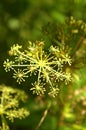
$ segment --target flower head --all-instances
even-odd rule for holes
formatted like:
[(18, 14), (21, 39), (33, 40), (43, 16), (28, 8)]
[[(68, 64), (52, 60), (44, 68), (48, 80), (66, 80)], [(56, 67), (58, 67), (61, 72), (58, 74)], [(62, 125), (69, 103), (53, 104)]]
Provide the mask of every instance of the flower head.
[[(17, 79), (17, 81), (19, 84), (24, 81), (25, 81), (25, 78), (29, 76), (32, 76), (32, 74), (36, 75), (37, 78), (36, 79), (33, 88), (30, 89), (33, 91), (33, 95), (35, 93), (38, 95), (44, 94), (44, 92), (46, 89), (44, 87), (46, 83), (46, 86), (53, 92), (58, 88), (53, 86), (53, 82), (55, 82), (55, 86), (57, 86), (57, 83), (60, 81), (64, 82), (64, 80), (69, 82), (71, 77), (69, 73), (69, 77), (64, 71), (64, 65), (65, 67), (67, 63), (67, 67), (71, 65), (71, 59), (67, 52), (61, 47), (55, 47), (51, 46), (48, 51), (45, 52), (44, 47), (44, 42), (42, 41), (36, 41), (35, 43), (29, 42), (28, 49), (23, 51), (21, 51), (21, 46), (17, 45), (15, 47), (15, 45), (11, 48), (11, 52), (13, 52), (14, 58), (14, 63), (10, 62), (11, 66), (9, 70), (12, 69), (14, 72), (13, 78)], [(4, 65), (6, 71), (7, 68), (7, 67), (8, 66)], [(56, 95), (55, 93), (54, 95)]]
[(38, 95), (43, 95), (46, 90), (43, 85), (43, 84), (38, 83), (40, 82), (36, 83), (36, 82), (32, 85), (35, 86), (30, 89), (31, 91), (32, 89), (34, 95), (36, 93)]
[(6, 73), (8, 70), (9, 72), (11, 68), (12, 70), (12, 65), (15, 63), (13, 61), (9, 61), (9, 59), (6, 60), (8, 61), (4, 61), (3, 65), (5, 68)]
[(56, 97), (59, 91), (59, 88), (58, 87), (54, 87), (52, 88), (51, 89), (51, 90), (48, 94), (53, 97)]
[(16, 45), (14, 44), (11, 48), (9, 52), (10, 55), (16, 55), (18, 53), (19, 49), (21, 49), (23, 47), (17, 44)]
[(26, 93), (23, 91), (18, 89), (14, 89), (8, 86), (2, 85), (0, 85), (0, 114), (2, 122), (2, 125), (1, 130), (9, 130), (9, 127), (6, 122), (6, 118), (7, 118), (13, 122), (15, 118), (17, 118), (21, 119), (27, 117), (29, 115), (29, 111), (25, 108), (22, 107), (21, 109), (20, 105), (20, 101), (24, 102), (25, 100), (26, 102), (26, 97), (27, 97)]
[(17, 79), (17, 81), (19, 84), (24, 81), (26, 80), (24, 78), (28, 77), (23, 70), (19, 69), (16, 71), (15, 69), (13, 77), (16, 79)]

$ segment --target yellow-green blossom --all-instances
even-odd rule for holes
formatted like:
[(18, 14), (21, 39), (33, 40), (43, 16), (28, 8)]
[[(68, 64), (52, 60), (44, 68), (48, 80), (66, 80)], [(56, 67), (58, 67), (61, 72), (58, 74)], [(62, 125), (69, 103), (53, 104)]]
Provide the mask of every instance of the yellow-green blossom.
[[(54, 81), (57, 87), (59, 81), (67, 81), (69, 82), (71, 78), (71, 74), (70, 73), (68, 77), (66, 73), (64, 68), (67, 63), (67, 66), (71, 66), (72, 61), (69, 54), (64, 50), (64, 48), (56, 46), (50, 46), (49, 50), (45, 51), (44, 48), (44, 42), (42, 41), (36, 41), (35, 43), (29, 42), (27, 49), (28, 50), (24, 50), (23, 51), (22, 46), (16, 45), (12, 45), (14, 46), (10, 48), (12, 49), (10, 50), (14, 56), (14, 60), (9, 62), (9, 60), (5, 61), (4, 64), (5, 70), (9, 70), (12, 69), (14, 71), (13, 76), (13, 78), (15, 78), (19, 84), (24, 81), (25, 81), (25, 77), (26, 78), (29, 76), (36, 75), (35, 82), (33, 88), (29, 89), (34, 91), (32, 92), (38, 94), (36, 95), (44, 94), (44, 91), (49, 89), (50, 90), (54, 88), (53, 85), (53, 83)], [(8, 63), (10, 64), (9, 66), (7, 65)], [(46, 89), (45, 87), (46, 85)]]
[(2, 123), (2, 127), (1, 125), (0, 130), (9, 130), (9, 127), (6, 122), (6, 118), (7, 118), (13, 122), (15, 118), (17, 118), (21, 119), (27, 117), (29, 115), (29, 111), (25, 108), (22, 107), (21, 109), (20, 105), (20, 101), (25, 102), (27, 98), (27, 96), (25, 92), (21, 90), (17, 89), (14, 89), (8, 86), (2, 85), (0, 85), (0, 114)]

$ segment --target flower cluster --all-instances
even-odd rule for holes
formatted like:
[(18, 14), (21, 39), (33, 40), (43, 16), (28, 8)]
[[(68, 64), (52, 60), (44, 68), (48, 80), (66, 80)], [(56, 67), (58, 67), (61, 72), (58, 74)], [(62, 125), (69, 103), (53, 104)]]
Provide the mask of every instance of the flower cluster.
[(25, 101), (27, 98), (27, 96), (25, 92), (18, 89), (14, 89), (8, 86), (8, 87), (4, 85), (0, 85), (0, 114), (2, 122), (2, 127), (1, 125), (0, 130), (9, 130), (9, 127), (6, 122), (6, 118), (8, 118), (12, 123), (16, 117), (17, 118), (21, 119), (27, 117), (29, 115), (29, 111), (25, 108), (22, 107), (21, 109), (19, 105), (20, 101), (25, 102)]
[(34, 43), (30, 42), (29, 41), (27, 50), (23, 50), (22, 46), (17, 45), (13, 45), (13, 46), (9, 52), (10, 54), (14, 56), (14, 60), (12, 61), (11, 62), (8, 58), (7, 61), (4, 61), (4, 66), (6, 71), (8, 71), (12, 69), (14, 73), (13, 72), (13, 77), (16, 79), (19, 84), (24, 81), (25, 81), (25, 78), (29, 77), (27, 76), (32, 76), (32, 74), (36, 75), (36, 79), (35, 83), (32, 83), (33, 87), (29, 90), (31, 90), (38, 95), (44, 94), (46, 90), (48, 90), (47, 88), (49, 88), (49, 93), (48, 91), (49, 95), (51, 92), (54, 98), (55, 95), (57, 95), (59, 88), (57, 88), (58, 85), (61, 80), (62, 83), (62, 81), (66, 83), (67, 84), (70, 80), (71, 82), (71, 74), (66, 72), (66, 68), (70, 67), (72, 62), (71, 58), (67, 52), (65, 51), (64, 47), (52, 46), (45, 52), (44, 47), (44, 42), (42, 41), (37, 41)]

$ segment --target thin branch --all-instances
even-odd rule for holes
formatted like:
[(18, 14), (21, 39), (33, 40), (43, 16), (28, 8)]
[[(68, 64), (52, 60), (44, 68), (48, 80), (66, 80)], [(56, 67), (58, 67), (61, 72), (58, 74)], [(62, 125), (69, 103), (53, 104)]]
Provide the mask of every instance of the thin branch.
[(84, 37), (81, 37), (77, 43), (75, 47), (73, 53), (72, 51), (72, 56), (70, 57), (74, 58), (75, 54), (75, 53), (79, 48), (81, 44), (82, 40), (83, 42)]
[(37, 126), (35, 130), (39, 130), (39, 129), (47, 115), (50, 107), (51, 105), (50, 103), (47, 108), (44, 112), (42, 117), (41, 117), (40, 121)]

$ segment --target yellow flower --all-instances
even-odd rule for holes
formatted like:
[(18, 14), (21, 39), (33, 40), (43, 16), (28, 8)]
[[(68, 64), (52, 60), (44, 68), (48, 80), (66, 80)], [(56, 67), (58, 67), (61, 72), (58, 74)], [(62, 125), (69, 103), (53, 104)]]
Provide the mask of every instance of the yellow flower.
[[(21, 51), (22, 46), (16, 45), (15, 45), (11, 48), (11, 52), (13, 52), (14, 58), (14, 62), (7, 60), (7, 62), (4, 62), (4, 64), (5, 70), (9, 69), (8, 70), (12, 69), (14, 71), (13, 78), (15, 78), (19, 84), (24, 81), (25, 81), (25, 78), (29, 76), (32, 76), (32, 74), (36, 75), (37, 78), (35, 80), (34, 87), (30, 89), (33, 90), (33, 94), (36, 93), (38, 95), (44, 94), (44, 92), (46, 89), (44, 87), (46, 83), (46, 85), (50, 91), (54, 93), (55, 89), (57, 94), (57, 87), (56, 87), (53, 86), (53, 81), (55, 84), (55, 86), (58, 86), (57, 85), (59, 81), (64, 82), (64, 79), (66, 82), (71, 81), (71, 74), (66, 74), (68, 73), (64, 72), (64, 67), (67, 63), (67, 67), (70, 66), (72, 61), (69, 55), (64, 51), (64, 47), (55, 47), (51, 46), (47, 52), (45, 52), (44, 47), (44, 42), (42, 41), (36, 41), (35, 43), (29, 42), (28, 49), (23, 51)], [(54, 95), (56, 95), (55, 93)]]
[(35, 86), (30, 89), (31, 91), (32, 89), (34, 95), (36, 93), (38, 95), (43, 95), (46, 90), (43, 86), (43, 84), (41, 84), (38, 82), (39, 83), (36, 82), (32, 85)]

